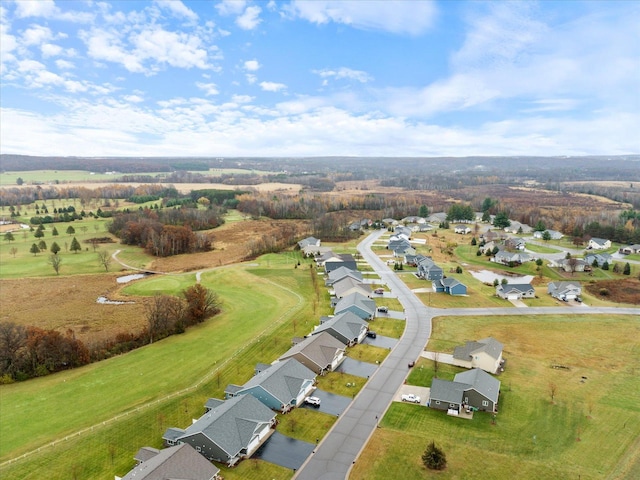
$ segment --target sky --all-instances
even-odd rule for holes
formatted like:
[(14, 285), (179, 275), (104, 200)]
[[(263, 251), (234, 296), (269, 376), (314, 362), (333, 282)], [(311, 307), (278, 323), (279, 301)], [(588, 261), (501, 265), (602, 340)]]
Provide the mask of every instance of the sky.
[(545, 1), (312, 0), (258, 1), (253, 0), (179, 1), (0, 0), (0, 153), (67, 156), (194, 156), (233, 157), (551, 155), (615, 155), (640, 153), (640, 1)]

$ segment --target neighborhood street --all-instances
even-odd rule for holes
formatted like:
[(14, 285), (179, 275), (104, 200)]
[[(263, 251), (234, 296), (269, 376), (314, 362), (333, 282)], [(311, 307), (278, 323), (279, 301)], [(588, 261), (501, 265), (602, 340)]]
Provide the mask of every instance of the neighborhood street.
[[(340, 416), (334, 426), (292, 478), (303, 480), (342, 480), (347, 478), (350, 470), (376, 428), (378, 420), (383, 416), (408, 374), (408, 363), (416, 360), (424, 350), (431, 333), (432, 318), (439, 316), (478, 315), (510, 315), (568, 313), (567, 307), (481, 308), (469, 308), (441, 309), (426, 307), (381, 259), (371, 251), (371, 245), (387, 230), (378, 230), (367, 236), (358, 246), (358, 250), (405, 308), (406, 324), (404, 334), (379, 368), (371, 375), (369, 380), (347, 409)], [(622, 314), (637, 315), (640, 319), (640, 308), (591, 307), (571, 309), (570, 314)]]

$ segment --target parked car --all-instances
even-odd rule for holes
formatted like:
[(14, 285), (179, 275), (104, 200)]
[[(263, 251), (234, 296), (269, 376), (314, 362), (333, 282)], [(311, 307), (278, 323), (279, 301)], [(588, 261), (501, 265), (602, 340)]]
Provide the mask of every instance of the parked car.
[(384, 294), (384, 289), (382, 288), (376, 288), (374, 291), (375, 294), (380, 294), (378, 295)]
[(368, 330), (366, 336), (372, 338), (376, 338), (377, 336), (376, 332), (374, 331)]
[(317, 407), (321, 406), (320, 405), (321, 401), (318, 397), (310, 396), (305, 399), (305, 403), (312, 406)]
[(412, 394), (403, 394), (400, 399), (404, 402), (416, 403), (420, 403), (421, 399), (419, 396)]
[(575, 298), (575, 301), (580, 303), (582, 302), (582, 298), (578, 296), (578, 297)]
[(378, 312), (383, 313), (388, 313), (388, 307), (386, 306), (380, 306), (377, 308)]

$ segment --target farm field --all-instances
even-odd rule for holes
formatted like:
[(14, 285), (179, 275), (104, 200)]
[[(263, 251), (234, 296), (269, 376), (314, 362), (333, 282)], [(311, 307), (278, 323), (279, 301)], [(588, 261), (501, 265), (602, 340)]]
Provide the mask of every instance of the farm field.
[[(351, 479), (389, 479), (399, 464), (404, 466), (406, 478), (444, 478), (449, 479), (511, 478), (518, 471), (518, 478), (544, 479), (573, 478), (591, 479), (612, 478), (631, 479), (640, 469), (640, 385), (637, 362), (640, 353), (636, 339), (640, 333), (639, 319), (626, 316), (601, 316), (579, 317), (550, 315), (544, 316), (472, 317), (449, 317), (435, 320), (433, 334), (427, 349), (446, 352), (469, 339), (493, 336), (505, 344), (506, 370), (498, 379), (502, 381), (498, 416), (493, 424), (490, 414), (476, 412), (472, 421), (447, 416), (444, 412), (397, 403), (393, 403), (352, 471)], [(421, 464), (421, 454), (432, 439), (444, 450), (448, 461), (447, 470), (440, 472), (430, 472)], [(434, 362), (421, 359), (408, 377), (409, 384), (429, 386), (434, 375)], [(452, 379), (459, 368), (439, 365), (438, 378)], [(556, 388), (553, 402), (549, 393), (552, 383)]]
[[(291, 268), (287, 260), (276, 255), (257, 260), (254, 267), (240, 266), (208, 272), (202, 276), (202, 283), (217, 292), (223, 300), (223, 313), (179, 335), (111, 359), (71, 371), (1, 387), (0, 394), (3, 411), (2, 434), (0, 438), (0, 458), (3, 462), (56, 440), (68, 439), (18, 462), (0, 467), (1, 478), (69, 478), (76, 470), (80, 478), (105, 478), (132, 467), (132, 455), (143, 445), (160, 446), (160, 438), (166, 427), (187, 425), (192, 417), (199, 416), (207, 397), (220, 397), (226, 384), (243, 382), (250, 378), (255, 362), (271, 361), (290, 346), (288, 338), (305, 333), (313, 327), (311, 307), (304, 299), (311, 297), (309, 270)], [(135, 286), (136, 293), (153, 294), (157, 287), (152, 280), (145, 292), (142, 281)], [(74, 438), (74, 433), (87, 428), (94, 430)], [(66, 408), (70, 397), (74, 399), (74, 409)], [(49, 419), (44, 426), (39, 419), (43, 415)], [(308, 320), (291, 321), (294, 317)], [(260, 267), (268, 262), (270, 268)]]

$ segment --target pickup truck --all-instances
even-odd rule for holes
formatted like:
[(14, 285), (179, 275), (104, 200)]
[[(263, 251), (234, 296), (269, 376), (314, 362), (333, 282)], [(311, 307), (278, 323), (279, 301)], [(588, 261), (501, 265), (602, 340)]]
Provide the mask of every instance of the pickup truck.
[(420, 403), (421, 400), (420, 397), (413, 394), (403, 394), (400, 399), (404, 402), (416, 403)]

